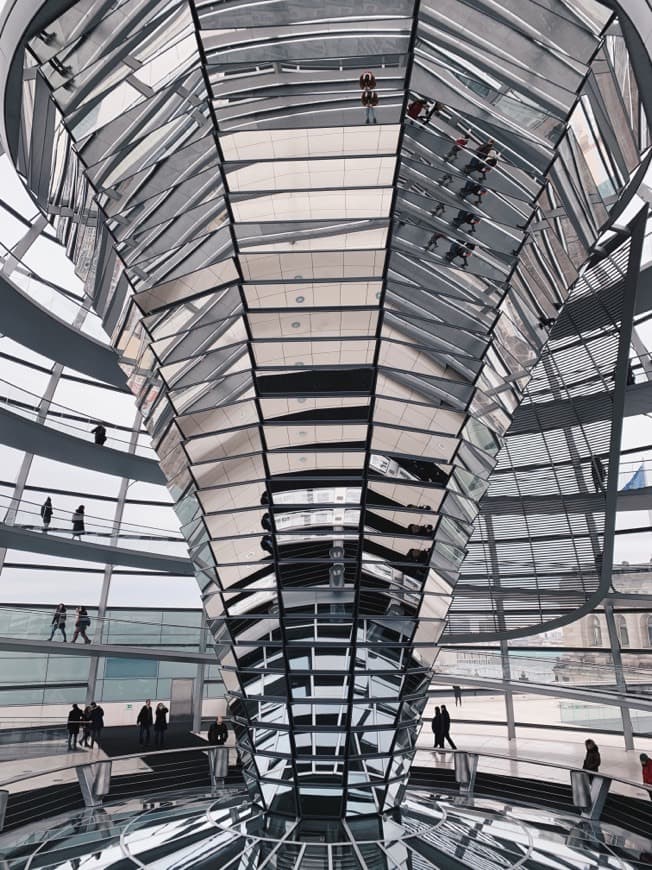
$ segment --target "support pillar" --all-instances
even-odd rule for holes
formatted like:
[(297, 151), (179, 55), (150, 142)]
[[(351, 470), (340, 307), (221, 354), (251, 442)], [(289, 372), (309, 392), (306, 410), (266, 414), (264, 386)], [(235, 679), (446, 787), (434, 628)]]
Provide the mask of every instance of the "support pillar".
[(516, 734), (515, 719), (511, 678), (511, 666), (509, 658), (509, 649), (507, 641), (501, 641), (501, 654), (502, 676), (504, 684), (504, 696), (506, 713), (507, 731), (508, 741), (516, 740)]
[(583, 771), (571, 770), (570, 774), (573, 804), (581, 810), (582, 817), (595, 821), (600, 819), (611, 784), (611, 779), (597, 774), (589, 774)]
[(8, 790), (0, 790), (0, 832), (2, 832), (4, 828), (4, 824), (5, 820), (9, 794)]
[(85, 806), (90, 808), (101, 806), (102, 798), (110, 792), (110, 786), (112, 762), (104, 760), (76, 767), (76, 772)]
[(211, 793), (215, 794), (224, 787), (224, 783), (228, 772), (228, 749), (225, 745), (218, 747), (213, 747), (208, 750), (208, 755), (211, 789)]
[[(627, 687), (624, 677), (620, 644), (613, 609), (613, 603), (605, 600), (605, 613), (617, 688), (620, 695), (626, 695)], [(628, 705), (623, 703), (619, 705), (621, 716), (625, 749), (630, 750), (634, 749), (633, 729), (630, 711)]]

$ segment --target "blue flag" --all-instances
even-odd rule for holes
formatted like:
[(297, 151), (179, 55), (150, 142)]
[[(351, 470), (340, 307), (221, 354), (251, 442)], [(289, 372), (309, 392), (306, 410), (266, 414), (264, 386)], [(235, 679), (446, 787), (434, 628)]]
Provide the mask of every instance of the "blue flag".
[(630, 480), (623, 486), (623, 491), (644, 488), (646, 485), (646, 473), (642, 462), (638, 469), (634, 473)]

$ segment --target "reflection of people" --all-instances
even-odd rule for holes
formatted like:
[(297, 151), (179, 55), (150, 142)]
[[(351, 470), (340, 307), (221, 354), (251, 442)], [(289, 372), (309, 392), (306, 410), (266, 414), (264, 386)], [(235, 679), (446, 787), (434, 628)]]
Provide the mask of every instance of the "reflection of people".
[(376, 80), (374, 75), (371, 71), (367, 71), (360, 75), (359, 84), (361, 90), (372, 90), (376, 88)]
[(432, 236), (428, 243), (426, 247), (426, 251), (433, 249), (438, 247), (439, 241), (446, 238), (445, 234), (440, 232), (435, 232)]
[(465, 134), (454, 141), (453, 145), (444, 157), (444, 160), (448, 162), (455, 162), (461, 151), (465, 149), (468, 144), (469, 140), (468, 136)]
[(365, 123), (368, 124), (372, 123), (375, 124), (377, 123), (375, 112), (375, 108), (378, 104), (379, 100), (377, 92), (374, 90), (364, 90), (361, 97), (361, 102), (366, 112), (366, 118)]
[(425, 102), (419, 97), (417, 97), (410, 103), (407, 109), (407, 114), (409, 118), (415, 119), (419, 119), (420, 115), (423, 110), (425, 106)]

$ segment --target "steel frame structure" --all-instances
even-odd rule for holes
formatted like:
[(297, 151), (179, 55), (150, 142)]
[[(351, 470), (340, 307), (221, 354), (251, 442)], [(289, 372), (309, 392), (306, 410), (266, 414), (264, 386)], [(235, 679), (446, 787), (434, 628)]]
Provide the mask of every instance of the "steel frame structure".
[[(373, 1), (359, 15), (343, 8), (271, 2), (259, 7), (254, 25), (248, 2), (79, 2), (43, 4), (30, 24), (5, 26), (6, 93), (21, 94), (20, 108), (5, 101), (5, 141), (41, 208), (50, 215), (120, 356), (173, 492), (220, 655), (249, 787), (265, 808), (293, 815), (338, 817), (391, 809), (401, 802), (436, 651), (461, 569), (464, 582), (448, 623), (452, 639), (517, 637), (574, 619), (601, 599), (609, 575), (616, 482), (610, 474), (604, 499), (591, 499), (589, 530), (577, 534), (562, 496), (586, 492), (592, 457), (608, 448), (615, 456), (645, 213), (607, 260), (626, 274), (605, 309), (608, 350), (596, 361), (586, 324), (562, 324), (564, 302), (603, 297), (614, 281), (593, 280), (604, 264), (577, 278), (605, 230), (634, 192), (629, 182), (646, 160), (647, 130), (636, 85), (642, 66), (640, 39), (634, 47), (636, 76), (617, 76), (617, 63), (629, 65), (621, 23), (598, 3), (529, 5), (527, 21), (508, 5)], [(605, 383), (604, 366), (616, 370), (608, 423), (578, 451), (566, 425), (567, 451), (540, 464), (555, 480), (543, 493), (567, 526), (564, 572), (551, 565), (542, 576), (536, 535), (527, 534), (527, 582), (510, 568), (509, 537), (496, 537), (490, 486), (507, 498), (523, 495), (510, 421), (525, 394), (527, 406), (577, 395), (560, 359), (570, 343), (584, 348), (589, 381)], [(363, 125), (356, 76), (367, 67), (377, 75), (381, 102)], [(484, 157), (469, 153), (465, 172), (451, 143), (465, 133), (478, 148), (492, 140), (501, 155), (489, 175)], [(419, 96), (435, 101), (427, 117), (412, 119), (406, 107)], [(485, 624), (456, 625), (469, 617), (468, 590)], [(581, 575), (589, 551), (576, 543), (587, 538), (597, 569)], [(473, 558), (492, 539), (479, 571)], [(557, 466), (567, 461), (572, 473), (561, 480)], [(579, 574), (572, 596), (559, 594)], [(265, 558), (256, 552), (262, 524)], [(527, 527), (541, 511), (525, 511)]]

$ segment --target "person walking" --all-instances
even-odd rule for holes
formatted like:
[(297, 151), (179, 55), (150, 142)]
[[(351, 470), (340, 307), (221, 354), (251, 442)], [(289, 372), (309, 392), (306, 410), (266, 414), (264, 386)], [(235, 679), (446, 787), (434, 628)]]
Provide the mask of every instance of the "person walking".
[(459, 154), (467, 147), (469, 140), (468, 135), (464, 134), (464, 135), (455, 140), (451, 148), (444, 157), (444, 161), (452, 163), (456, 161)]
[(90, 747), (92, 748), (95, 743), (99, 746), (102, 730), (104, 726), (104, 712), (102, 707), (98, 705), (93, 701), (90, 705), (89, 720), (90, 718)]
[(365, 123), (368, 124), (372, 123), (377, 124), (375, 108), (378, 104), (379, 100), (377, 92), (375, 90), (367, 89), (362, 92), (361, 101), (366, 113), (365, 117), (366, 117)]
[(72, 519), (72, 537), (81, 540), (81, 535), (85, 532), (84, 517), (84, 512), (85, 510), (84, 505), (80, 505), (73, 514)]
[(438, 748), (443, 745), (441, 741), (442, 737), (442, 721), (440, 707), (436, 705), (435, 712), (432, 722), (432, 728), (434, 739), (434, 748)]
[(89, 747), (90, 745), (91, 723), (90, 717), (91, 711), (91, 705), (86, 705), (83, 711), (83, 727), (82, 738), (80, 742), (80, 746)]
[(42, 519), (42, 531), (47, 533), (53, 514), (53, 509), (51, 497), (47, 497), (40, 509), (40, 515)]
[[(641, 753), (639, 757), (642, 767), (642, 779), (644, 784), (648, 785), (652, 785), (652, 761), (646, 753)], [(648, 797), (652, 800), (652, 791), (648, 790)]]
[(87, 637), (86, 632), (91, 623), (91, 621), (86, 609), (84, 606), (79, 606), (76, 611), (77, 618), (75, 624), (75, 630), (72, 639), (72, 643), (75, 643), (78, 637), (81, 636), (86, 644), (90, 644), (91, 640)]
[(51, 633), (48, 641), (52, 641), (56, 631), (60, 630), (63, 637), (63, 643), (67, 642), (65, 627), (67, 611), (64, 604), (60, 603), (56, 609), (51, 622)]
[(151, 706), (151, 700), (147, 699), (140, 711), (137, 718), (137, 724), (139, 727), (139, 741), (141, 745), (149, 745), (151, 736), (151, 730), (153, 722), (153, 712)]
[(450, 728), (451, 722), (450, 715), (445, 705), (441, 705), (441, 710), (442, 734), (440, 747), (444, 748), (444, 741), (447, 741), (452, 749), (456, 749), (456, 746), (450, 736)]
[(596, 773), (598, 772), (601, 762), (601, 758), (597, 744), (592, 739), (588, 739), (585, 741), (586, 753), (582, 768), (584, 770)]
[(217, 716), (215, 721), (210, 725), (208, 732), (208, 741), (211, 745), (222, 746), (226, 743), (228, 736), (228, 729), (226, 724), (221, 716)]
[(106, 429), (102, 423), (98, 423), (95, 427), (90, 433), (94, 435), (94, 442), (96, 445), (103, 446), (107, 440)]
[(460, 685), (453, 685), (453, 690), (455, 702), (456, 707), (462, 705), (462, 691)]
[(165, 732), (167, 729), (167, 722), (166, 717), (169, 711), (168, 709), (163, 703), (159, 702), (156, 708), (154, 722), (154, 744), (163, 748)]
[(68, 728), (68, 750), (73, 750), (77, 749), (77, 741), (81, 723), (84, 717), (82, 710), (78, 707), (77, 703), (73, 703), (70, 711), (68, 715), (67, 730)]

